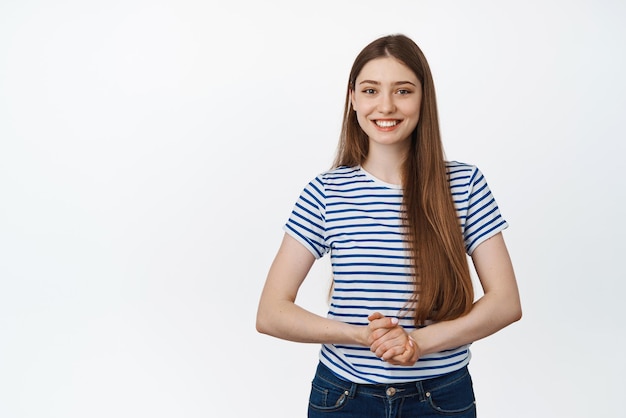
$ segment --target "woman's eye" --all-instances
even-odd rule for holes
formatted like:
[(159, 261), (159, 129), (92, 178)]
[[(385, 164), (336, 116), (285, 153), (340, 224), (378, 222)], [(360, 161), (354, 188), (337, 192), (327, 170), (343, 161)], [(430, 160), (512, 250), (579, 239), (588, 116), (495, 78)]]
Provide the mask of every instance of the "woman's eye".
[(368, 89), (364, 89), (363, 92), (363, 93), (368, 94), (375, 94), (375, 89), (369, 88)]
[(410, 94), (410, 91), (406, 89), (402, 89), (398, 90), (398, 92), (401, 96), (402, 95)]

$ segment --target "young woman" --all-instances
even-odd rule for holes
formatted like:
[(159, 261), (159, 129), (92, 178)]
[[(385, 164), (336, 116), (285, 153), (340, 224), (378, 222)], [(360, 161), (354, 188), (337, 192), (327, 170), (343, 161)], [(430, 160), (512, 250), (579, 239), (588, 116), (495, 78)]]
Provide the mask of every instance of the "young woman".
[[(426, 59), (417, 45), (404, 35), (392, 35), (375, 40), (358, 54), (349, 77), (343, 125), (334, 168), (316, 177), (304, 189), (285, 226), (284, 238), (266, 279), (257, 314), (257, 331), (287, 340), (322, 344), (317, 371), (312, 383), (308, 417), (423, 417), (440, 416), (475, 417), (476, 411), (471, 379), (467, 369), (470, 357), (469, 345), (520, 319), (521, 309), (514, 271), (501, 232), (507, 226), (481, 172), (475, 166), (445, 160), (439, 130), (434, 85)], [(294, 304), (297, 292), (314, 261), (330, 252), (334, 283), (327, 318), (316, 315)], [(466, 253), (471, 257), (485, 295), (475, 302)]]

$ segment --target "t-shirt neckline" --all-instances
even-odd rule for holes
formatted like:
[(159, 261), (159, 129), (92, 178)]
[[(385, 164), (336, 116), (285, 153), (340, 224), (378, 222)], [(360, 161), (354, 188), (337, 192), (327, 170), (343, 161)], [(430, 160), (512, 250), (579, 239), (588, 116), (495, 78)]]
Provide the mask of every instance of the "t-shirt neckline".
[(364, 169), (362, 166), (359, 166), (359, 170), (369, 179), (381, 185), (391, 189), (395, 189), (400, 190), (402, 189), (402, 185), (388, 183), (378, 178)]

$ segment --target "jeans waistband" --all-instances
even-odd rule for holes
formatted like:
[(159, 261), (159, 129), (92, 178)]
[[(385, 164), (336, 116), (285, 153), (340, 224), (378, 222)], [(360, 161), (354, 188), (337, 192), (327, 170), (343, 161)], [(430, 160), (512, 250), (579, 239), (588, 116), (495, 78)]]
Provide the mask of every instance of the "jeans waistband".
[(390, 398), (397, 396), (413, 396), (417, 395), (423, 399), (427, 397), (429, 392), (434, 391), (445, 386), (453, 383), (469, 374), (467, 365), (458, 370), (439, 376), (433, 378), (410, 382), (378, 384), (358, 384), (347, 381), (335, 375), (330, 369), (320, 362), (317, 369), (316, 376), (340, 388), (345, 391), (347, 396), (354, 397), (357, 393)]

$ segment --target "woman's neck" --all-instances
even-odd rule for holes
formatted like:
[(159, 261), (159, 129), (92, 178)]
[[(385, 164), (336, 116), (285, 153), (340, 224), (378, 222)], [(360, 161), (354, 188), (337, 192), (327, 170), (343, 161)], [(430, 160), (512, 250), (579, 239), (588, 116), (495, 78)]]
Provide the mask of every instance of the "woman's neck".
[(401, 185), (402, 183), (402, 170), (407, 150), (394, 147), (371, 147), (365, 160), (361, 165), (365, 170), (377, 178), (387, 183)]

